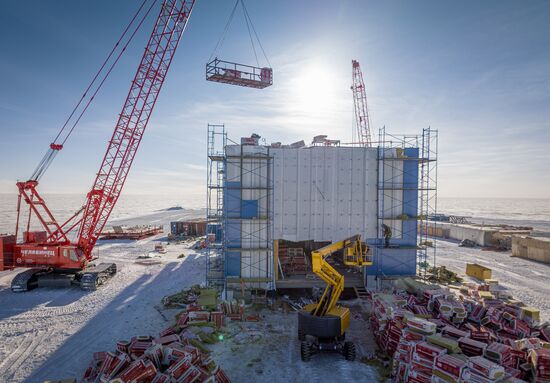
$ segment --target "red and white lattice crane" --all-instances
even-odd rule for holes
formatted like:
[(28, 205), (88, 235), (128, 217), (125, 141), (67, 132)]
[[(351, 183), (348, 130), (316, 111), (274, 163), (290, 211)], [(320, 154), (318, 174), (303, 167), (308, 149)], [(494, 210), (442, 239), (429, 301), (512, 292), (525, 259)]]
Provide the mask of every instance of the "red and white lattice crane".
[[(31, 269), (18, 274), (13, 280), (12, 291), (25, 291), (36, 286), (41, 279), (64, 279), (59, 276), (66, 276), (71, 281), (78, 281), (83, 289), (94, 289), (105, 280), (116, 273), (116, 264), (104, 263), (89, 268), (89, 263), (92, 259), (92, 251), (119, 197), (176, 50), (193, 8), (195, 0), (164, 0), (129, 91), (95, 180), (83, 207), (68, 220), (61, 224), (56, 220), (37, 190), (38, 181), (57, 153), (61, 150), (66, 139), (58, 141), (59, 135), (50, 146), (48, 151), (29, 180), (16, 183), (19, 191), (17, 224), (15, 235), (0, 236), (0, 270), (5, 268), (26, 267)], [(22, 243), (17, 243), (20, 217), (24, 214), (21, 199), (28, 205), (28, 217)], [(31, 216), (36, 218), (42, 226), (42, 231), (30, 231)], [(69, 240), (69, 234), (77, 232), (77, 240)], [(108, 59), (119, 45), (118, 41)], [(83, 100), (89, 90), (90, 86), (84, 94)]]
[(353, 95), (355, 116), (356, 128), (356, 132), (359, 143), (364, 146), (368, 147), (372, 147), (372, 141), (370, 121), (368, 112), (366, 92), (362, 73), (359, 62), (355, 60), (352, 60), (352, 84), (351, 88)]

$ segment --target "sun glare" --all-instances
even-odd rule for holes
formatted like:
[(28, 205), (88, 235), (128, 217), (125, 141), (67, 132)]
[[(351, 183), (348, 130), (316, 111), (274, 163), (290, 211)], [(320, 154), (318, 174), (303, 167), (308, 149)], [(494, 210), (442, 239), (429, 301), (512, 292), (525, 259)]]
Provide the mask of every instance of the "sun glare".
[(330, 70), (325, 66), (318, 64), (312, 64), (306, 66), (297, 76), (294, 86), (294, 100), (296, 107), (306, 112), (312, 112), (329, 111), (335, 100), (334, 89), (335, 91), (335, 82)]

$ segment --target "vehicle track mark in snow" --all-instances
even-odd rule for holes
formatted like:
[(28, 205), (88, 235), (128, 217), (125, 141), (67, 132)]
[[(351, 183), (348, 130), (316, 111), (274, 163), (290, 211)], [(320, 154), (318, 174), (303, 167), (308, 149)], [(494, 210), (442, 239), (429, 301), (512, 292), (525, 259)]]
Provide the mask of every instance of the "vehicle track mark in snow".
[(10, 353), (1, 365), (1, 369), (7, 378), (5, 381), (13, 381), (20, 372), (20, 368), (27, 360), (30, 354), (33, 353), (36, 347), (40, 343), (41, 337), (40, 332), (36, 331), (35, 332), (26, 334), (24, 338), (18, 342), (18, 346), (14, 352)]
[[(77, 288), (64, 290), (54, 289), (37, 289), (26, 293), (16, 294), (4, 290), (9, 288), (9, 278), (2, 274), (4, 283), (0, 288), (0, 340), (0, 382), (41, 382), (45, 380), (72, 377), (80, 378), (89, 362), (94, 351), (113, 349), (118, 339), (128, 339), (134, 335), (158, 333), (166, 324), (155, 307), (164, 295), (174, 293), (190, 285), (203, 282), (205, 277), (205, 257), (182, 245), (168, 245), (168, 254), (163, 255), (164, 264), (151, 266), (134, 265), (140, 247), (115, 244), (101, 253), (102, 261), (108, 262), (113, 261), (121, 265), (118, 273), (97, 291), (84, 292)], [(176, 258), (183, 252), (189, 255), (183, 259)]]

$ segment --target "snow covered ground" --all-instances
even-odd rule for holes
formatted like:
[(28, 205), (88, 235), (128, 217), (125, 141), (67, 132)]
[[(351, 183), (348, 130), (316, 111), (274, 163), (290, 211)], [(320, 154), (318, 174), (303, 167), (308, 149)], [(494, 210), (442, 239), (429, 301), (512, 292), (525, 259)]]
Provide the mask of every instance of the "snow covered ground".
[[(117, 339), (128, 339), (136, 335), (155, 334), (172, 322), (174, 314), (160, 309), (159, 304), (162, 297), (194, 284), (203, 282), (205, 273), (205, 254), (187, 249), (184, 245), (167, 245), (168, 252), (160, 257), (161, 264), (144, 266), (136, 263), (137, 257), (153, 251), (155, 243), (162, 239), (163, 235), (136, 241), (104, 241), (98, 245), (100, 261), (116, 262), (120, 272), (95, 292), (85, 292), (76, 287), (68, 289), (36, 289), (29, 292), (14, 294), (9, 288), (11, 280), (17, 271), (0, 271), (0, 382), (41, 382), (45, 380), (72, 377), (80, 378), (91, 359), (92, 352), (113, 349)], [(151, 215), (115, 222), (121, 224), (143, 224), (147, 223), (164, 224), (174, 219), (202, 216), (200, 211), (180, 210), (157, 212)], [(183, 252), (186, 256), (181, 259), (177, 257)]]
[(368, 320), (359, 313), (365, 310), (358, 301), (347, 301), (353, 316), (345, 339), (355, 342), (357, 355), (355, 362), (346, 361), (341, 354), (327, 352), (314, 355), (310, 361), (302, 362), (300, 356), (300, 342), (297, 337), (298, 325), (298, 314), (294, 311), (287, 313), (265, 309), (261, 312), (262, 320), (258, 322), (227, 322), (227, 330), (233, 337), (208, 347), (212, 350), (212, 356), (224, 369), (233, 382), (267, 382), (275, 383), (298, 382), (376, 382), (382, 381), (376, 368), (360, 361), (361, 357), (374, 354), (375, 346)]
[[(174, 244), (167, 246), (168, 252), (160, 257), (161, 264), (145, 266), (135, 263), (138, 257), (153, 252), (155, 243), (163, 238), (158, 236), (138, 241), (104, 241), (98, 244), (98, 252), (102, 262), (116, 261), (120, 272), (95, 292), (85, 292), (76, 287), (68, 289), (36, 289), (30, 292), (15, 294), (8, 289), (16, 271), (0, 272), (0, 382), (42, 382), (49, 379), (80, 378), (91, 359), (93, 351), (113, 350), (117, 340), (139, 335), (156, 334), (172, 323), (176, 310), (166, 310), (160, 306), (160, 298), (205, 280), (205, 253), (188, 249), (190, 245)], [(359, 362), (346, 362), (341, 355), (319, 355), (306, 365), (300, 362), (296, 312), (287, 314), (271, 313), (259, 323), (230, 324), (228, 328), (237, 333), (261, 334), (261, 339), (251, 341), (242, 335), (212, 346), (214, 355), (233, 381), (262, 381), (285, 382), (295, 380), (321, 380), (328, 375), (336, 380), (345, 377), (356, 380), (367, 377), (377, 380), (377, 373), (374, 368)], [(141, 217), (129, 218), (111, 223), (130, 225), (149, 223), (166, 225), (170, 220), (202, 216), (200, 211), (171, 211), (167, 210)], [(373, 347), (367, 322), (363, 320), (353, 321), (349, 334), (357, 343), (359, 357)], [(183, 259), (177, 258), (182, 252), (186, 255)]]
[(511, 256), (511, 251), (505, 252), (486, 251), (479, 248), (471, 248), (459, 247), (456, 242), (437, 240), (437, 264), (446, 266), (451, 270), (465, 275), (466, 263), (476, 263), (492, 269), (492, 278), (498, 280), (500, 285), (506, 287), (514, 298), (521, 300), (527, 305), (536, 307), (541, 310), (541, 319), (550, 321), (550, 285), (549, 281), (550, 265)]
[[(114, 261), (120, 268), (116, 276), (95, 292), (83, 292), (79, 288), (63, 289), (37, 289), (26, 293), (14, 294), (8, 288), (15, 272), (0, 272), (0, 382), (41, 382), (45, 380), (72, 377), (80, 378), (91, 358), (92, 352), (113, 349), (117, 340), (139, 335), (155, 334), (172, 323), (175, 311), (160, 308), (161, 297), (205, 280), (205, 254), (180, 243), (167, 246), (168, 253), (161, 256), (159, 264), (145, 266), (135, 263), (139, 256), (153, 252), (155, 243), (163, 238), (159, 236), (138, 241), (103, 241), (97, 246), (101, 261)], [(238, 323), (230, 325), (231, 331), (260, 337), (251, 341), (246, 339), (247, 335), (237, 335), (229, 341), (212, 346), (213, 354), (234, 381), (266, 381), (278, 382), (297, 380), (377, 380), (377, 374), (373, 367), (358, 362), (350, 363), (336, 355), (319, 355), (306, 365), (300, 361), (298, 341), (296, 337), (296, 315), (277, 312), (267, 315), (261, 322), (248, 324), (241, 329)], [(543, 318), (550, 319), (550, 311), (548, 274), (550, 266), (512, 257), (509, 252), (495, 252), (478, 249), (459, 248), (455, 242), (438, 241), (438, 263), (464, 275), (466, 263), (474, 262), (493, 268), (493, 277), (510, 290), (514, 297), (541, 309)], [(194, 210), (165, 210), (144, 216), (119, 220), (111, 223), (129, 225), (150, 223), (167, 225), (171, 220), (203, 216), (203, 212)], [(372, 352), (372, 337), (366, 320), (353, 320), (348, 336), (357, 342), (359, 355)], [(177, 258), (184, 252), (185, 258)]]

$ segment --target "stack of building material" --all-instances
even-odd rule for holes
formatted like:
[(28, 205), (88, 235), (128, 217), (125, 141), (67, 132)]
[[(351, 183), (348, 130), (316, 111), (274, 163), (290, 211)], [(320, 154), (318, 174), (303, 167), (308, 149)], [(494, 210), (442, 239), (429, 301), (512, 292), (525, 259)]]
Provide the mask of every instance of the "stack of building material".
[(503, 366), (513, 368), (515, 363), (514, 364), (514, 360), (511, 346), (501, 343), (493, 342), (487, 346), (484, 353), (485, 357), (493, 362)]
[(450, 325), (446, 325), (446, 326), (442, 328), (441, 333), (442, 335), (452, 339), (459, 340), (462, 338), (466, 338), (470, 336), (470, 332), (466, 330), (467, 331), (460, 330)]
[(477, 356), (469, 358), (468, 363), (468, 367), (470, 371), (470, 381), (473, 382), (485, 383), (486, 382), (497, 382), (501, 380), (505, 377), (505, 372), (504, 367), (492, 362), (487, 359), (480, 356)]
[(467, 356), (483, 356), (487, 347), (487, 343), (482, 342), (471, 339), (467, 337), (461, 337), (458, 341), (459, 346), (463, 354)]
[(541, 311), (536, 308), (532, 307), (522, 307), (521, 310), (521, 319), (527, 323), (532, 326), (535, 326), (540, 323), (540, 312)]
[(369, 296), (372, 302), (371, 325), (377, 345), (392, 358), (392, 372), (395, 382), (521, 382), (523, 378), (536, 382), (550, 382), (550, 325), (540, 325), (538, 309), (521, 307), (521, 302), (512, 299), (486, 298), (479, 292), (488, 292), (492, 284), (465, 283), (460, 289), (448, 290), (406, 282), (398, 285), (407, 291), (395, 290), (391, 293), (374, 293)]
[(437, 357), (434, 364), (433, 375), (436, 377), (435, 382), (456, 382), (467, 381), (468, 377), (468, 372), (467, 363), (464, 359), (454, 355), (443, 354)]
[(416, 344), (414, 349), (412, 361), (409, 371), (414, 372), (412, 377), (415, 378), (411, 381), (425, 381), (430, 382), (430, 380), (436, 359), (441, 355), (446, 354), (447, 350), (445, 349), (424, 341)]
[(546, 382), (550, 381), (550, 349), (543, 348), (541, 349), (534, 349), (529, 351), (528, 355), (528, 359), (530, 363), (532, 370), (533, 375), (536, 377), (536, 382)]
[[(191, 304), (187, 309), (176, 316), (176, 324), (161, 331), (156, 339), (150, 336), (135, 336), (130, 341), (122, 340), (117, 342), (115, 352), (97, 352), (93, 354), (93, 358), (82, 379), (84, 383), (98, 382), (121, 383), (147, 382), (156, 383), (210, 382), (230, 383), (229, 379), (225, 373), (207, 353), (206, 349), (195, 339), (197, 335), (188, 330), (193, 324), (211, 321), (218, 328), (223, 325), (223, 313), (219, 311), (212, 312), (204, 311), (196, 304)], [(203, 341), (201, 332), (198, 337)]]
[[(451, 238), (458, 241), (469, 240), (475, 245), (487, 247), (493, 247), (497, 249), (514, 249), (514, 242), (518, 239), (523, 240), (527, 238), (520, 238), (520, 236), (524, 237), (529, 235), (533, 229), (532, 227), (519, 227), (503, 225), (499, 225), (489, 226), (481, 224), (477, 224), (461, 221), (456, 223), (438, 222), (424, 222), (421, 226), (419, 223), (419, 231), (431, 237)], [(527, 249), (522, 252), (527, 253)], [(517, 243), (515, 247), (519, 248)]]
[(550, 238), (542, 237), (519, 237), (517, 236), (512, 238), (512, 255), (514, 256), (545, 263), (550, 263)]
[(244, 304), (245, 306), (244, 300), (236, 301), (238, 300), (233, 300), (227, 301), (222, 302), (221, 307), (225, 316), (232, 320), (238, 320), (242, 321), (244, 316)]
[(229, 379), (222, 369), (207, 355), (194, 346), (185, 343), (175, 335), (163, 338), (170, 338), (170, 341), (156, 340), (165, 344), (156, 343), (152, 340), (140, 342), (139, 348), (118, 349), (114, 352), (104, 352), (94, 353), (93, 359), (83, 376), (82, 382), (106, 382), (119, 383), (142, 382), (191, 382), (195, 381), (224, 382), (229, 382)]
[(445, 299), (440, 297), (435, 299), (434, 308), (435, 312), (439, 313), (440, 317), (445, 319), (445, 320), (454, 324), (461, 324), (465, 319), (467, 315), (466, 311), (462, 303), (458, 302), (453, 299)]
[(181, 221), (175, 221), (171, 222), (170, 227), (172, 236), (202, 236), (206, 234), (207, 225), (207, 221), (204, 219), (193, 219), (195, 220)]
[(130, 227), (120, 226), (112, 226), (111, 228), (107, 228), (102, 231), (100, 239), (104, 240), (117, 239), (126, 239), (137, 240), (152, 236), (159, 234), (163, 232), (163, 226), (143, 225), (141, 226), (134, 226)]
[(306, 259), (303, 248), (294, 248), (288, 247), (283, 244), (279, 244), (279, 252), (278, 254), (282, 269), (285, 276), (296, 275), (305, 275), (307, 271)]

